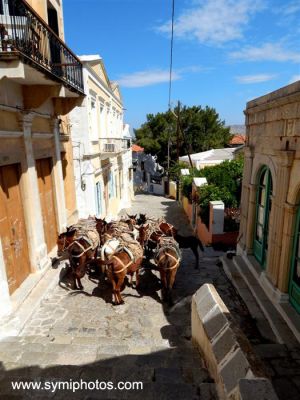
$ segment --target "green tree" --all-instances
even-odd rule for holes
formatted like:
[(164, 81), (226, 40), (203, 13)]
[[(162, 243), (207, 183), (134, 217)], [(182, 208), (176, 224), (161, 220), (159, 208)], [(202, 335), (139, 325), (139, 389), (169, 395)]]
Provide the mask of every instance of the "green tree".
[[(188, 107), (184, 106), (180, 112), (180, 121), (181, 131), (179, 139), (179, 155), (181, 156), (190, 151), (190, 153), (195, 153), (215, 148), (221, 148), (227, 145), (231, 137), (229, 129), (225, 127), (225, 122), (220, 119), (218, 114), (214, 108), (197, 106)], [(147, 120), (139, 129), (135, 129), (136, 143), (144, 148), (146, 153), (157, 154), (159, 162), (166, 166), (167, 161), (168, 143), (170, 139), (170, 159), (175, 161), (177, 157), (177, 136), (176, 132), (177, 122), (176, 116), (170, 111), (164, 113), (152, 114), (147, 114)], [(178, 116), (178, 108), (175, 108), (174, 113)]]

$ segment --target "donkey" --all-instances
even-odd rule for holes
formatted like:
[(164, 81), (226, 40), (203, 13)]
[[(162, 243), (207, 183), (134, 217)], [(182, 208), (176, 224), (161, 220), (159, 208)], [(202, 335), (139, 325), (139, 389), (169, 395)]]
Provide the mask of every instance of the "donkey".
[(67, 231), (59, 235), (57, 241), (57, 253), (58, 257), (62, 257), (66, 251), (67, 249), (75, 239), (75, 237), (77, 230), (75, 227), (72, 226), (67, 228)]
[(167, 302), (169, 306), (173, 305), (172, 290), (177, 272), (179, 267), (181, 258), (180, 251), (176, 242), (173, 238), (163, 236), (159, 239), (158, 248), (154, 259), (161, 276), (162, 292), (162, 300)]
[(142, 225), (146, 223), (147, 222), (147, 218), (146, 214), (144, 214), (140, 213), (139, 216), (138, 220), (137, 218), (137, 223), (138, 225)]
[(94, 232), (88, 232), (87, 234), (77, 238), (69, 245), (68, 249), (69, 259), (70, 265), (72, 269), (73, 282), (73, 286), (74, 290), (83, 290), (83, 285), (81, 284), (81, 280), (84, 276), (87, 270), (87, 266), (88, 262), (95, 260), (97, 254), (97, 250), (99, 245), (99, 241), (98, 234)]
[(134, 272), (136, 275), (136, 289), (139, 285), (139, 271), (141, 264), (143, 260), (143, 257), (139, 257), (137, 260), (133, 260), (132, 258), (126, 250), (127, 249), (121, 249), (113, 254), (111, 258), (106, 261), (100, 261), (106, 265), (106, 274), (112, 285), (113, 301), (113, 305), (117, 305), (124, 304), (124, 301), (121, 295), (121, 291), (125, 278), (126, 274), (129, 274), (131, 278), (130, 282), (132, 283)]
[(192, 251), (196, 259), (195, 269), (199, 269), (199, 259), (198, 248), (199, 246), (202, 252), (204, 252), (205, 251), (202, 243), (198, 238), (198, 237), (192, 235), (188, 236), (183, 236), (179, 234), (178, 235), (178, 230), (172, 225), (165, 222), (162, 222), (159, 226), (162, 231), (165, 235), (173, 237), (179, 245), (180, 248), (190, 248)]

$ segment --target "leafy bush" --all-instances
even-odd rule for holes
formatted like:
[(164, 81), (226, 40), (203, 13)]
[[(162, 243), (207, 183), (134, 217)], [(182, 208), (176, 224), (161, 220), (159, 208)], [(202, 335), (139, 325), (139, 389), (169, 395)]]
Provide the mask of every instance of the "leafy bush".
[(241, 193), (241, 183), (242, 179), (244, 162), (243, 158), (239, 158), (231, 161), (225, 161), (218, 165), (210, 167), (206, 167), (199, 171), (201, 174), (200, 176), (206, 177), (209, 184), (213, 184), (221, 188), (226, 188), (236, 200), (239, 205)]
[(180, 181), (181, 185), (181, 189), (183, 196), (185, 196), (191, 202), (192, 202), (191, 197), (192, 192), (192, 188), (193, 176), (189, 175), (190, 176), (182, 176)]
[(214, 201), (221, 200), (230, 207), (231, 207), (236, 205), (236, 201), (229, 191), (225, 188), (219, 187), (213, 184), (209, 184), (198, 189), (199, 199), (198, 204), (200, 207), (200, 214), (202, 221), (208, 225), (209, 215), (209, 201)]
[(176, 162), (172, 161), (169, 170), (169, 175), (172, 180), (177, 181), (180, 177), (180, 170), (182, 169), (186, 169), (187, 167), (187, 165), (183, 162)]
[(181, 177), (182, 192), (184, 196), (188, 198), (191, 203), (191, 198), (193, 177), (204, 177), (207, 179), (208, 185), (200, 187), (198, 190), (197, 202), (200, 207), (200, 215), (204, 223), (208, 225), (209, 213), (209, 201), (223, 200), (226, 208), (234, 208), (239, 207), (240, 201), (242, 180), (244, 161), (242, 157), (236, 159), (231, 161), (226, 161), (218, 165), (204, 168), (200, 170), (194, 169), (190, 169), (190, 175), (188, 176)]

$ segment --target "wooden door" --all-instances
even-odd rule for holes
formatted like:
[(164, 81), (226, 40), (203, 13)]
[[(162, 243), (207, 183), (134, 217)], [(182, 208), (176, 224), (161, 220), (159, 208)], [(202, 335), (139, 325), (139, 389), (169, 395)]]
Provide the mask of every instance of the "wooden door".
[(300, 314), (300, 207), (299, 207), (296, 220), (295, 232), (294, 239), (292, 255), (290, 276), (289, 289), (290, 300), (292, 304)]
[(0, 235), (9, 288), (11, 294), (16, 290), (30, 273), (30, 265), (28, 251), (28, 246), (25, 223), (22, 205), (22, 201), (19, 184), (20, 176), (20, 163), (11, 165), (0, 167)]
[(269, 169), (266, 167), (261, 170), (259, 180), (256, 203), (256, 211), (255, 232), (253, 248), (255, 257), (259, 262), (263, 269), (265, 268), (267, 259), (268, 249), (269, 223), (269, 217), (271, 212), (272, 202), (272, 178)]
[(36, 167), (38, 179), (39, 192), (41, 205), (45, 238), (46, 243), (48, 252), (49, 252), (55, 247), (57, 239), (57, 228), (55, 208), (55, 203), (53, 189), (53, 182), (51, 174), (52, 170), (52, 160), (53, 159), (49, 158), (42, 159), (36, 160)]

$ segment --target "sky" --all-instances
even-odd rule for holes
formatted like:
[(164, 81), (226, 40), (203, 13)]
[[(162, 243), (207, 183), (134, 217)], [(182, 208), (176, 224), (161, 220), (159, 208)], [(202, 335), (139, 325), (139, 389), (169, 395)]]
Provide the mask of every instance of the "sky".
[[(173, 76), (171, 98), (171, 106), (175, 106), (178, 100), (183, 104), (188, 106), (197, 105), (214, 107), (223, 121), (228, 125), (244, 123), (244, 110), (248, 101), (300, 79), (300, 0), (175, 0), (175, 15), (173, 61)], [(168, 111), (170, 53), (170, 23), (172, 12), (172, 0), (63, 0), (66, 43), (77, 55), (98, 54), (102, 57), (110, 80), (117, 81), (120, 85), (125, 111), (124, 122), (129, 123), (132, 128), (139, 128), (146, 120), (146, 114)]]

